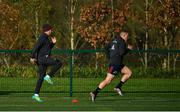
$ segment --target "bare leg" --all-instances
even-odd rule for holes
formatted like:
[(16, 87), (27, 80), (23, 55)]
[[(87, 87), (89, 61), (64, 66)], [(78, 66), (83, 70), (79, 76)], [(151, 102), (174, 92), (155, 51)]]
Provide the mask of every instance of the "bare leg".
[(108, 73), (105, 79), (105, 80), (102, 81), (99, 85), (94, 91), (90, 93), (93, 103), (94, 102), (99, 91), (104, 88), (109, 84), (110, 84), (113, 79), (114, 79), (114, 75), (113, 75), (109, 73)]
[(121, 72), (123, 75), (121, 79), (122, 82), (126, 82), (131, 76), (132, 75), (132, 71), (126, 66), (124, 66), (122, 70), (121, 71)]
[(124, 83), (130, 78), (132, 73), (130, 69), (126, 66), (125, 65), (121, 71), (122, 75), (123, 75), (120, 82), (114, 89), (120, 96), (123, 96), (122, 89), (121, 88)]
[(101, 82), (98, 87), (101, 89), (105, 88), (108, 84), (110, 84), (113, 79), (114, 79), (114, 75), (113, 75), (109, 73), (107, 73), (106, 79)]

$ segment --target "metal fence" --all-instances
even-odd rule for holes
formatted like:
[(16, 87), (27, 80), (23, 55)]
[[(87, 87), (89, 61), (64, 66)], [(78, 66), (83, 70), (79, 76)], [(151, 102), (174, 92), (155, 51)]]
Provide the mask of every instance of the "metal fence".
[[(108, 61), (103, 51), (104, 50), (61, 50), (55, 49), (52, 53), (54, 58), (58, 58), (63, 61), (63, 66), (61, 70), (56, 74), (55, 80), (57, 81), (57, 85), (51, 89), (47, 88), (42, 89), (42, 92), (48, 93), (53, 92), (59, 92), (68, 94), (71, 96), (75, 93), (84, 93), (89, 92), (96, 87), (99, 82), (103, 80), (106, 75), (108, 67)], [(180, 78), (180, 50), (146, 50), (148, 51), (140, 50), (132, 50), (125, 58), (124, 63), (133, 70), (133, 79), (138, 78), (136, 79), (143, 78), (149, 78), (160, 79), (158, 78), (175, 79)], [(36, 66), (32, 65), (29, 61), (30, 55), (31, 50), (0, 50), (0, 56), (1, 54), (0, 63), (1, 70), (0, 68), (1, 86), (1, 91), (22, 92), (33, 92), (33, 88), (31, 88), (35, 86), (36, 81), (35, 77), (37, 77)], [(147, 57), (148, 61), (147, 67), (145, 67), (144, 60), (144, 54), (147, 53)], [(107, 87), (106, 92), (110, 92), (111, 89)], [(61, 85), (61, 87), (58, 91), (59, 85)], [(150, 85), (154, 82), (149, 82)], [(162, 65), (165, 63), (166, 61), (166, 65)], [(19, 83), (21, 85), (15, 85)], [(166, 66), (166, 68), (162, 67)]]

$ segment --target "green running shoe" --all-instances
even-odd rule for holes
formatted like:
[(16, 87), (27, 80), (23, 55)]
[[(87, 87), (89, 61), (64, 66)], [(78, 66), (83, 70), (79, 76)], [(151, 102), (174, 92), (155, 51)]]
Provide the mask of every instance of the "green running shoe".
[(44, 80), (48, 82), (49, 84), (53, 85), (53, 83), (49, 75), (46, 75), (44, 78)]
[(37, 96), (33, 95), (32, 98), (32, 99), (37, 101), (38, 102), (44, 102), (39, 98), (41, 97)]

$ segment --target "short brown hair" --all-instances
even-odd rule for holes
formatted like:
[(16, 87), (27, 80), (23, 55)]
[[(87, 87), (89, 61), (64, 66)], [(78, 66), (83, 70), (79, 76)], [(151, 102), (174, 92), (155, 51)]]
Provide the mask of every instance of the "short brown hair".
[(52, 29), (52, 26), (49, 24), (43, 24), (42, 29), (43, 33), (44, 32), (48, 31)]

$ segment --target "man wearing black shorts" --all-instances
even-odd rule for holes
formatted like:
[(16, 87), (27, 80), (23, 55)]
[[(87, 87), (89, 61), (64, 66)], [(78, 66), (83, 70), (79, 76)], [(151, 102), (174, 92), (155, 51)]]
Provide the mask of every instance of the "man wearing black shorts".
[[(37, 82), (34, 94), (32, 97), (32, 99), (38, 101), (38, 102), (42, 102), (42, 101), (39, 96), (40, 89), (44, 80), (48, 82), (49, 84), (53, 84), (52, 80), (51, 79), (58, 70), (62, 65), (61, 61), (60, 60), (51, 58), (51, 50), (55, 44), (56, 42), (56, 38), (51, 36), (52, 31), (52, 27), (48, 24), (44, 24), (42, 27), (43, 32), (42, 32), (35, 45), (32, 51), (31, 57), (30, 60), (32, 63), (37, 64), (39, 70), (38, 71), (39, 78)], [(46, 71), (48, 66), (52, 66), (51, 70), (50, 72), (46, 74)]]
[(93, 102), (95, 101), (96, 97), (100, 90), (101, 90), (109, 84), (111, 83), (111, 82), (118, 73), (120, 72), (122, 73), (122, 77), (120, 81), (114, 89), (119, 95), (123, 96), (121, 87), (131, 76), (132, 72), (131, 71), (128, 67), (123, 64), (123, 59), (124, 55), (126, 55), (132, 48), (132, 46), (130, 45), (127, 46), (126, 43), (128, 39), (128, 33), (127, 31), (123, 31), (119, 34), (120, 33), (116, 33), (114, 37), (105, 48), (105, 51), (108, 57), (110, 62), (109, 63), (109, 69), (106, 77), (93, 92), (90, 93)]

